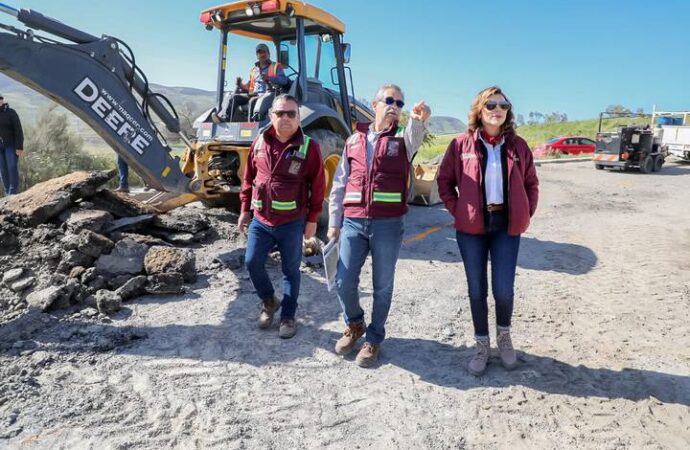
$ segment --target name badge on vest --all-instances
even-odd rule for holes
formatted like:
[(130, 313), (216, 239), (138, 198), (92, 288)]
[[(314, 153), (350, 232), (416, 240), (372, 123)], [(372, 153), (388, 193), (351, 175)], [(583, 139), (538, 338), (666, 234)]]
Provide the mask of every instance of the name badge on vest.
[(299, 172), (301, 168), (302, 164), (303, 163), (297, 160), (292, 160), (289, 167), (288, 172), (293, 175), (297, 175)]
[(390, 157), (394, 157), (398, 156), (399, 152), (399, 142), (395, 140), (389, 140), (387, 143), (387, 148), (386, 155)]

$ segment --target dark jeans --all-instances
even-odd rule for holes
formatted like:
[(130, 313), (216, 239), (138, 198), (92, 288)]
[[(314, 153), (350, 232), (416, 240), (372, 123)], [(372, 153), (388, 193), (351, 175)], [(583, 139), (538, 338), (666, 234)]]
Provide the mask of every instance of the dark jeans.
[(18, 164), (19, 158), (14, 147), (9, 145), (0, 145), (0, 176), (2, 179), (5, 194), (8, 195), (17, 194), (19, 191), (19, 166)]
[(274, 227), (269, 226), (254, 218), (248, 228), (248, 239), (245, 258), (246, 266), (253, 284), (259, 297), (263, 300), (272, 298), (275, 291), (265, 267), (267, 257), (272, 248), (277, 245), (281, 256), (283, 279), (283, 298), (281, 304), (281, 319), (293, 319), (296, 313), (301, 277), (300, 268), (302, 253), (302, 244), (305, 225), (305, 220), (301, 219)]
[(119, 188), (129, 188), (128, 177), (128, 166), (124, 159), (118, 155), (117, 160), (118, 169), (119, 175)]
[(497, 326), (510, 327), (513, 309), (514, 291), (514, 283), (520, 240), (520, 236), (508, 236), (507, 231), (507, 220), (504, 213), (492, 213), (488, 216), (489, 224), (487, 233), (480, 235), (473, 235), (456, 231), (456, 237), (464, 265), (467, 280), (475, 337), (489, 337), (487, 297), (488, 293), (487, 269), (489, 254), (491, 258), (491, 271), (492, 291), (495, 302)]

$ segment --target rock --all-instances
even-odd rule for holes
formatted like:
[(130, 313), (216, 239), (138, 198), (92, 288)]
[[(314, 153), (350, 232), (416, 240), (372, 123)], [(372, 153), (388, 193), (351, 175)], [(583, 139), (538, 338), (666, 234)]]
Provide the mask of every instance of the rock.
[(132, 228), (136, 228), (139, 226), (152, 222), (156, 216), (155, 214), (147, 214), (133, 217), (124, 217), (113, 221), (105, 228), (104, 232), (110, 232), (121, 229)]
[(132, 277), (132, 275), (127, 274), (129, 275), (119, 275), (109, 280), (108, 281), (108, 286), (109, 286), (111, 290), (116, 290), (122, 286), (129, 281)]
[(190, 209), (181, 209), (167, 214), (158, 215), (153, 222), (155, 226), (163, 229), (194, 234), (206, 229), (209, 227), (208, 219), (205, 218), (202, 213), (194, 211), (190, 211)]
[(54, 242), (61, 233), (60, 231), (56, 229), (53, 225), (49, 224), (42, 224), (37, 226), (33, 233), (32, 239), (34, 242), (49, 243)]
[(85, 270), (81, 277), (81, 283), (87, 285), (94, 280), (97, 276), (96, 268), (94, 267), (90, 267)]
[(125, 233), (118, 231), (109, 234), (112, 240), (117, 241), (127, 238), (139, 243), (144, 244), (150, 247), (155, 245), (168, 246), (173, 246), (167, 242), (162, 239), (154, 237), (149, 235), (145, 235), (133, 233)]
[(94, 258), (81, 252), (77, 250), (70, 250), (64, 254), (62, 259), (58, 266), (58, 272), (63, 273), (70, 273), (71, 269), (78, 266), (87, 267), (93, 265)]
[(122, 239), (116, 243), (112, 251), (109, 255), (102, 255), (96, 262), (95, 266), (98, 272), (111, 278), (118, 275), (125, 274), (137, 274), (142, 272), (144, 264), (144, 258), (148, 250), (148, 246), (136, 242), (130, 239)]
[(106, 278), (100, 275), (96, 275), (87, 285), (88, 287), (91, 292), (95, 292), (99, 290), (106, 289), (108, 285)]
[(182, 292), (184, 281), (182, 274), (178, 273), (162, 273), (148, 276), (147, 281), (146, 292), (153, 294), (177, 294)]
[(78, 233), (82, 230), (86, 229), (95, 232), (100, 232), (108, 224), (113, 220), (113, 216), (106, 211), (98, 210), (72, 209), (59, 215), (59, 219), (63, 222), (67, 230), (74, 233)]
[(2, 280), (5, 285), (8, 285), (21, 277), (24, 271), (24, 269), (20, 267), (19, 268), (11, 269), (7, 271), (3, 274), (3, 276)]
[(16, 235), (8, 230), (0, 229), (0, 255), (8, 254), (12, 254), (16, 252), (19, 246), (19, 242)]
[(193, 234), (189, 233), (173, 233), (162, 230), (151, 230), (151, 233), (164, 239), (169, 242), (173, 244), (182, 245), (190, 245), (197, 241), (197, 237)]
[(69, 274), (70, 279), (71, 278), (80, 279), (86, 271), (87, 270), (85, 267), (81, 266), (77, 266), (72, 268)]
[(98, 311), (104, 314), (111, 314), (120, 310), (122, 306), (122, 299), (119, 295), (112, 291), (104, 290), (100, 290), (95, 293), (95, 298)]
[(244, 265), (244, 255), (238, 252), (234, 252), (225, 253), (217, 256), (215, 259), (224, 265), (231, 270), (236, 270), (241, 269)]
[(90, 197), (90, 201), (94, 204), (96, 208), (110, 212), (114, 217), (121, 218), (132, 217), (147, 214), (155, 214), (160, 213), (156, 209), (139, 201), (132, 197), (128, 196), (121, 196), (109, 190), (102, 190)]
[(78, 234), (69, 233), (64, 236), (60, 241), (62, 248), (66, 251), (74, 250), (77, 249), (80, 243), (80, 238)]
[(15, 292), (19, 293), (22, 292), (27, 289), (32, 285), (33, 285), (35, 281), (35, 277), (28, 277), (23, 279), (22, 279), (15, 282), (10, 285), (10, 289)]
[(62, 286), (50, 286), (50, 287), (37, 291), (31, 293), (26, 297), (26, 301), (29, 307), (40, 309), (41, 311), (45, 311), (51, 308), (62, 296)]
[(106, 237), (92, 231), (85, 229), (80, 232), (78, 236), (78, 244), (77, 249), (81, 252), (92, 257), (96, 258), (105, 253), (110, 253), (114, 246), (114, 243)]
[(110, 171), (76, 172), (35, 185), (29, 189), (16, 195), (7, 197), (0, 202), (0, 210), (5, 211), (25, 224), (34, 226), (46, 222), (71, 206), (73, 202), (79, 199), (93, 195), (100, 186), (104, 184), (115, 175), (115, 170)]
[(122, 286), (115, 291), (122, 299), (124, 301), (137, 297), (146, 293), (145, 288), (147, 281), (147, 277), (142, 275), (130, 279)]
[(155, 246), (150, 248), (145, 257), (144, 262), (144, 267), (147, 274), (150, 275), (173, 272), (181, 273), (186, 282), (192, 282), (196, 280), (195, 261), (195, 256), (191, 251), (168, 247)]

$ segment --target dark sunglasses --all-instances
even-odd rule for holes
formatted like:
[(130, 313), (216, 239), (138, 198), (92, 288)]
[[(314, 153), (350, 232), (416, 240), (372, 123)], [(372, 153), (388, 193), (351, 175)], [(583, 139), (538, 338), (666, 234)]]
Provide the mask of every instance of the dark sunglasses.
[(485, 104), (486, 109), (490, 111), (492, 111), (498, 107), (503, 110), (506, 111), (510, 109), (511, 105), (509, 102), (500, 102), (490, 101)]
[(266, 50), (260, 49), (261, 50), (256, 50), (257, 55), (258, 54), (261, 54), (266, 53)]
[(286, 116), (291, 119), (295, 119), (297, 115), (297, 111), (293, 110), (285, 111), (281, 110), (277, 110), (272, 112), (279, 118)]
[(405, 103), (401, 100), (396, 100), (392, 97), (389, 96), (379, 101), (385, 102), (384, 103), (389, 106), (395, 104), (398, 108), (402, 109)]

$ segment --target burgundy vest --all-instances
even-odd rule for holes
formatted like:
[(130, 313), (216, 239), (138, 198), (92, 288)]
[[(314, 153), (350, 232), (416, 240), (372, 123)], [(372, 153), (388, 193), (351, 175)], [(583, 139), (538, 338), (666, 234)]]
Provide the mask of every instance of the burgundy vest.
[(296, 220), (307, 215), (309, 197), (305, 177), (307, 163), (306, 159), (311, 139), (300, 131), (301, 136), (295, 139), (296, 144), (287, 146), (280, 155), (279, 159), (271, 164), (269, 144), (265, 141), (263, 133), (259, 134), (254, 145), (253, 161), (256, 168), (256, 176), (253, 181), (252, 198), (251, 206), (254, 211), (267, 219), (276, 218), (283, 220)]
[(380, 135), (375, 148), (371, 171), (368, 170), (366, 153), (368, 124), (357, 124), (357, 130), (346, 142), (344, 157), (348, 158), (350, 169), (344, 200), (344, 216), (351, 218), (389, 218), (403, 216), (407, 211), (407, 188), (410, 166), (403, 136), (404, 128), (395, 123)]

